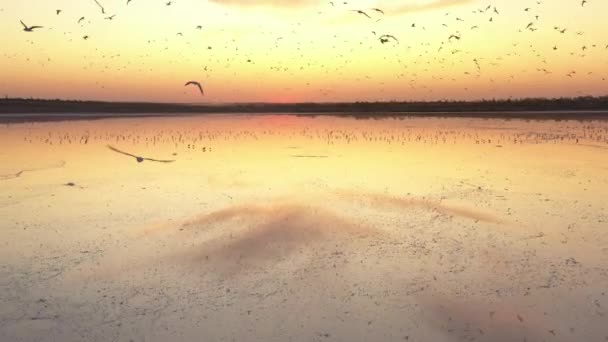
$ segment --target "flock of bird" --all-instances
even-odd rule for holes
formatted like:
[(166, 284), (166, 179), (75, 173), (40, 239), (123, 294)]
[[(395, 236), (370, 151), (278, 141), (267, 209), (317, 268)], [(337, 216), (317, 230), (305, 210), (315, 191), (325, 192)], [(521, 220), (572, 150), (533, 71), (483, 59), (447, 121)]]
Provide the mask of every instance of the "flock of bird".
[[(411, 45), (412, 37), (433, 29), (430, 23), (416, 22), (403, 24), (410, 32), (394, 33), (388, 32), (380, 33), (381, 22), (392, 14), (381, 8), (352, 8), (348, 1), (328, 2), (329, 7), (361, 16), (361, 27), (369, 29), (369, 34), (382, 45), (394, 45), (395, 55), (386, 54), (383, 60), (395, 62), (395, 77), (400, 80), (406, 80), (408, 88), (425, 90), (433, 95), (433, 89), (422, 82), (428, 80), (428, 74), (432, 74), (430, 78), (436, 81), (456, 82), (465, 77), (479, 79), (486, 73), (489, 82), (493, 84), (513, 82), (518, 75), (510, 74), (506, 80), (497, 80), (488, 70), (497, 70), (510, 59), (521, 58), (526, 54), (528, 67), (521, 72), (534, 73), (536, 77), (555, 74), (549, 67), (551, 55), (532, 44), (521, 43), (516, 35), (550, 28), (559, 35), (567, 35), (571, 32), (582, 41), (585, 32), (568, 28), (561, 25), (542, 23), (544, 1), (532, 0), (528, 6), (521, 9), (522, 15), (532, 18), (526, 26), (517, 28), (513, 34), (512, 51), (493, 57), (473, 56), (459, 44), (475, 31), (483, 30), (485, 26), (497, 22), (502, 12), (498, 6), (492, 4), (473, 10), (469, 16), (456, 16), (449, 12), (445, 13), (440, 28), (446, 31), (444, 38), (437, 42), (423, 42), (418, 46)], [(308, 54), (317, 49), (318, 42), (305, 40), (299, 36), (306, 30), (303, 21), (290, 24), (292, 31), (280, 33), (265, 31), (263, 24), (258, 26), (262, 35), (275, 35), (273, 48), (265, 50), (265, 55), (260, 57), (270, 58), (285, 46), (283, 42), (292, 43), (289, 58), (277, 58), (276, 63), (267, 66), (270, 71), (283, 73), (307, 87), (311, 87), (311, 80), (299, 81), (298, 74), (314, 68), (326, 75), (341, 75), (352, 78), (357, 82), (370, 82), (377, 77), (363, 70), (358, 76), (347, 69), (357, 66), (356, 56), (362, 49), (375, 50), (374, 45), (365, 45), (365, 38), (358, 42), (342, 38), (337, 34), (329, 35), (330, 51), (335, 53), (331, 61), (316, 59)], [(230, 57), (224, 58), (213, 55), (213, 48), (210, 44), (206, 49), (208, 53), (201, 68), (209, 79), (214, 70), (208, 64), (223, 65), (225, 70), (233, 68), (235, 63), (254, 64), (253, 51), (243, 52), (235, 38), (224, 42), (224, 50), (234, 49)], [(580, 65), (575, 65), (562, 76), (569, 78), (579, 76), (596, 77), (594, 71), (583, 72), (575, 68), (584, 66), (583, 59), (591, 49), (608, 51), (608, 44), (596, 43), (582, 44), (579, 51), (568, 51), (571, 58), (581, 58)], [(111, 66), (107, 61), (121, 59), (121, 52), (109, 55), (96, 48), (96, 53), (103, 61), (91, 62), (85, 69), (105, 64), (101, 72), (110, 72)], [(110, 22), (120, 17), (116, 14), (110, 14), (99, 0), (91, 0), (98, 8), (104, 21)], [(128, 61), (115, 71), (136, 68), (143, 73), (145, 62)], [(147, 43), (158, 48), (159, 54), (170, 48), (160, 46), (164, 43), (169, 45), (169, 38), (157, 40), (151, 37)], [(28, 26), (24, 17), (20, 22), (24, 31), (31, 34), (46, 27), (39, 25)], [(336, 87), (327, 84), (327, 88), (319, 86), (317, 90), (325, 96), (337, 93)], [(185, 83), (186, 87), (193, 86), (201, 95), (205, 95), (202, 83), (193, 80)], [(453, 71), (459, 63), (469, 70), (459, 77)], [(127, 0), (125, 6), (146, 6), (150, 3)], [(195, 58), (184, 52), (177, 55), (188, 63)], [(88, 24), (87, 15), (78, 17), (77, 23), (82, 26)], [(142, 60), (155, 54), (152, 49), (139, 55)], [(384, 79), (377, 83), (381, 91), (385, 90), (388, 82)], [(166, 1), (163, 6), (175, 6), (179, 1)], [(578, 6), (587, 8), (590, 1), (584, 0)], [(55, 16), (64, 15), (64, 10), (56, 9)], [(560, 50), (559, 43), (551, 47), (552, 52)], [(203, 25), (196, 25), (192, 30), (203, 30)], [(82, 40), (94, 39), (88, 34), (84, 34)], [(318, 15), (326, 13), (328, 9), (320, 8)], [(184, 44), (193, 49), (193, 43), (189, 41)], [(184, 32), (174, 33), (180, 37), (185, 37)], [(178, 59), (172, 60), (168, 64), (179, 63)], [(606, 76), (600, 75), (601, 81), (606, 81)], [(417, 56), (405, 56), (414, 52)], [(151, 66), (148, 71), (155, 72)], [(286, 87), (284, 91), (293, 90)], [(238, 75), (235, 69), (232, 74)]]

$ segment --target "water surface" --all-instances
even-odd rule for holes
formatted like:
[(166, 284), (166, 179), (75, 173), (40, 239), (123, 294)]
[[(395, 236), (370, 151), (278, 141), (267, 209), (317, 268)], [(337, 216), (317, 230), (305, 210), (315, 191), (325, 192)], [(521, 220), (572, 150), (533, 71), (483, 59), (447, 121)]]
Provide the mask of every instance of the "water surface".
[[(125, 341), (207, 340), (268, 341), (602, 341), (608, 339), (606, 320), (608, 304), (608, 123), (596, 121), (544, 121), (418, 118), (371, 120), (329, 117), (216, 115), (199, 117), (114, 119), (3, 125), (0, 130), (0, 340)], [(108, 145), (138, 156), (176, 160), (171, 163), (143, 161), (111, 151)]]

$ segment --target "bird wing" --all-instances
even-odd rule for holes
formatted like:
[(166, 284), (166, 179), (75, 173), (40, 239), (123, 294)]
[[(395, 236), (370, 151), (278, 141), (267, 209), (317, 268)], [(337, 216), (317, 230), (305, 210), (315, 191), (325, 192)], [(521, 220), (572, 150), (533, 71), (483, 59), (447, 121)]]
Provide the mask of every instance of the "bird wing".
[(21, 20), (20, 19), (20, 23), (25, 27), (23, 28), (28, 28), (26, 24)]
[(96, 0), (94, 0), (97, 5), (101, 8), (102, 14), (105, 14), (105, 10), (103, 6)]
[(34, 29), (43, 28), (43, 26), (33, 26), (29, 28), (33, 30)]
[(350, 10), (353, 12), (357, 12), (355, 13), (361, 14), (371, 19), (371, 18), (368, 14), (361, 10)]
[(193, 85), (198, 87), (202, 95), (204, 95), (204, 91), (200, 83), (195, 81), (190, 81), (186, 83), (185, 86)]
[(154, 162), (167, 163), (171, 163), (176, 161), (174, 160), (161, 160), (150, 158), (142, 158), (145, 160)]
[(136, 156), (127, 152), (122, 151), (117, 149), (114, 147), (110, 145), (107, 145), (108, 148), (113, 151), (124, 155), (130, 156), (136, 158), (138, 158), (138, 156)]

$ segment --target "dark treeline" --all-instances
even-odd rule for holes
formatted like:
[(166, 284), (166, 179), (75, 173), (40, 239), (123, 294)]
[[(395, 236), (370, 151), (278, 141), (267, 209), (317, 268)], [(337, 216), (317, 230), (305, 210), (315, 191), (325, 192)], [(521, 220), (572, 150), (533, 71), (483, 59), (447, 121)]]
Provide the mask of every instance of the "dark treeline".
[(558, 118), (608, 118), (608, 96), (597, 97), (555, 98), (557, 99), (535, 98), (499, 100), (460, 101), (406, 102), (364, 102), (342, 103), (291, 103), (287, 104), (265, 103), (217, 104), (188, 104), (82, 101), (59, 100), (21, 99), (6, 98), (0, 100), (0, 117), (9, 117), (13, 114), (27, 114), (31, 118), (43, 119), (46, 114), (50, 114), (49, 119), (56, 118), (58, 114), (67, 114), (62, 118), (69, 118), (69, 114), (82, 114), (87, 117), (95, 117), (143, 115), (147, 113), (162, 114), (245, 113), (266, 113), (329, 114), (365, 117), (406, 116), (418, 115), (422, 116), (493, 117)]

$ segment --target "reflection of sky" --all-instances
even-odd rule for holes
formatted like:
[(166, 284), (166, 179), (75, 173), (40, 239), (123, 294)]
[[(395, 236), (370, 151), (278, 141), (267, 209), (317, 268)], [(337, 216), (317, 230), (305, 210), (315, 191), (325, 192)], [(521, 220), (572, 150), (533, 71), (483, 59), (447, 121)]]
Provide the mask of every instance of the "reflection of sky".
[[(7, 125), (0, 127), (0, 146), (11, 146), (0, 151), (0, 176), (30, 170), (15, 177), (0, 178), (0, 226), (6, 242), (0, 250), (0, 275), (9, 289), (28, 289), (16, 299), (2, 292), (3, 311), (25, 320), (8, 321), (0, 333), (9, 336), (41, 336), (39, 329), (24, 329), (38, 322), (20, 314), (29, 303), (38, 312), (76, 322), (68, 328), (51, 330), (46, 336), (72, 333), (72, 328), (104, 332), (141, 327), (153, 320), (154, 326), (140, 334), (201, 335), (226, 336), (244, 330), (265, 336), (259, 341), (288, 340), (290, 336), (305, 336), (301, 322), (341, 340), (402, 340), (465, 341), (473, 337), (481, 341), (597, 340), (603, 338), (607, 250), (605, 195), (608, 191), (607, 123), (456, 119), (359, 120), (327, 117), (307, 118), (288, 116), (211, 116), (176, 118), (124, 119)], [(142, 162), (107, 149), (108, 144), (138, 155), (177, 161), (169, 164)], [(129, 320), (128, 328), (104, 325), (110, 311), (122, 322)], [(262, 329), (258, 320), (287, 323), (280, 329)], [(143, 315), (135, 300), (160, 316)], [(49, 307), (37, 308), (40, 298), (48, 298)], [(293, 158), (295, 154), (328, 158)], [(170, 321), (168, 331), (156, 321)], [(128, 302), (115, 314), (115, 304)], [(171, 315), (178, 309), (180, 320)]]
[[(326, 117), (310, 118), (287, 116), (211, 116), (209, 117), (102, 120), (86, 122), (42, 123), (3, 126), (0, 140), (3, 146), (13, 146), (2, 154), (2, 173), (12, 173), (29, 168), (39, 168), (65, 161), (68, 165), (101, 177), (108, 172), (130, 174), (135, 166), (161, 176), (166, 172), (192, 176), (204, 174), (214, 181), (238, 184), (271, 184), (286, 186), (322, 179), (327, 183), (348, 187), (357, 184), (380, 191), (388, 188), (401, 191), (423, 193), (427, 183), (436, 177), (474, 177), (470, 174), (488, 168), (507, 177), (519, 164), (545, 167), (546, 160), (536, 160), (540, 154), (558, 163), (569, 161), (573, 173), (590, 173), (603, 172), (602, 168), (586, 168), (585, 163), (592, 159), (599, 166), (606, 164), (602, 154), (606, 149), (606, 126), (598, 121), (590, 125), (577, 122), (530, 122), (518, 126), (519, 121), (456, 119), (355, 120)], [(145, 157), (178, 160), (173, 164), (161, 165), (145, 162), (141, 165), (133, 165), (135, 159), (109, 151), (108, 145)], [(534, 183), (533, 178), (521, 178), (518, 183), (534, 188), (554, 187), (548, 183)], [(483, 162), (483, 168), (469, 168)], [(552, 170), (543, 170), (550, 173), (560, 173)], [(279, 173), (279, 178), (268, 176)]]
[[(167, 7), (163, 2), (134, 1), (127, 6), (123, 0), (103, 0), (107, 14), (116, 14), (114, 21), (105, 20), (93, 1), (3, 1), (0, 13), (0, 30), (4, 49), (0, 55), (0, 95), (35, 97), (196, 102), (269, 101), (404, 100), (416, 99), (491, 98), (497, 97), (603, 95), (606, 88), (606, 23), (598, 17), (608, 9), (604, 1), (590, 1), (582, 8), (578, 0), (567, 4), (557, 1), (494, 1), (499, 16), (491, 9), (482, 13), (488, 3), (479, 1), (412, 1), (398, 6), (396, 1), (350, 1), (348, 6), (337, 0), (335, 7), (326, 2), (269, 1), (269, 5), (251, 5), (246, 1), (215, 1), (181, 0)], [(204, 82), (208, 96), (203, 99), (182, 84), (192, 79)], [(385, 33), (396, 35), (402, 44), (380, 44), (377, 37)], [(46, 27), (34, 33), (22, 32), (19, 20)], [(365, 9), (373, 19), (355, 13), (352, 9)], [(451, 34), (459, 34), (463, 39), (448, 41)], [(387, 14), (372, 11), (369, 7), (381, 7)], [(525, 30), (529, 22), (536, 31)], [(64, 10), (59, 16), (54, 13), (57, 8)], [(563, 35), (554, 28), (567, 29)], [(87, 42), (81, 38), (85, 35), (91, 36)], [(84, 15), (83, 25), (76, 23)]]

